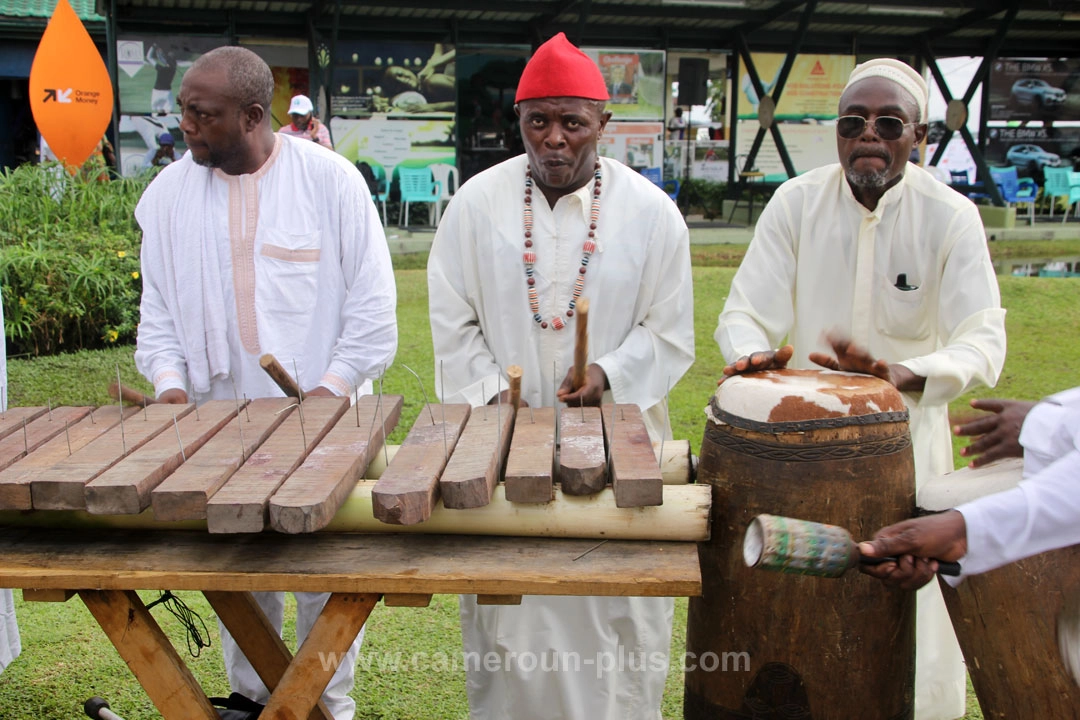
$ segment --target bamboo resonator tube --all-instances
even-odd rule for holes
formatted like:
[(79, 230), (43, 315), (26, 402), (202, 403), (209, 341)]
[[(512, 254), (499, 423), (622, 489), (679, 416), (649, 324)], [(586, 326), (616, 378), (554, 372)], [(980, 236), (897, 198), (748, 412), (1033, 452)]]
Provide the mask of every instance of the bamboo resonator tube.
[(296, 380), (292, 378), (274, 356), (273, 354), (268, 353), (261, 356), (259, 361), (260, 365), (263, 369), (287, 396), (297, 398), (301, 398), (301, 390)]
[(586, 384), (586, 368), (588, 352), (588, 333), (587, 326), (588, 320), (589, 302), (588, 298), (582, 298), (576, 304), (576, 324), (575, 337), (574, 360), (572, 383), (574, 392)]

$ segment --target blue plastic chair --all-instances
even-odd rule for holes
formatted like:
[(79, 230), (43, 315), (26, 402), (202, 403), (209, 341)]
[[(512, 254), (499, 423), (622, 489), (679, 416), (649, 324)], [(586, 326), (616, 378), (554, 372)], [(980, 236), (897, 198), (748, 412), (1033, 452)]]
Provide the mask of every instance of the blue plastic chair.
[(1034, 208), (1039, 189), (1035, 181), (1029, 178), (1018, 178), (1016, 166), (1009, 166), (1000, 168), (990, 168), (991, 175), (1003, 198), (1007, 203), (1014, 204), (1027, 203), (1029, 212), (1029, 225), (1034, 225)]
[(641, 174), (663, 190), (673, 201), (677, 200), (681, 185), (677, 179), (673, 179), (664, 181), (661, 168), (651, 168), (647, 167), (640, 170)]
[[(1053, 218), (1054, 209), (1058, 198), (1066, 198), (1066, 204), (1062, 219), (1063, 223), (1067, 220), (1069, 209), (1074, 203), (1080, 202), (1080, 173), (1074, 172), (1067, 168), (1057, 168), (1045, 167), (1043, 171), (1045, 180), (1044, 191), (1045, 196), (1050, 198), (1050, 217)], [(1074, 216), (1078, 216), (1079, 209), (1074, 212)]]
[[(401, 206), (399, 208), (399, 227), (408, 227), (409, 203), (414, 202), (433, 203), (438, 201), (442, 194), (441, 183), (434, 180), (431, 170), (426, 167), (417, 169), (413, 168), (399, 168), (399, 182)], [(404, 214), (405, 222), (402, 226), (402, 214)]]

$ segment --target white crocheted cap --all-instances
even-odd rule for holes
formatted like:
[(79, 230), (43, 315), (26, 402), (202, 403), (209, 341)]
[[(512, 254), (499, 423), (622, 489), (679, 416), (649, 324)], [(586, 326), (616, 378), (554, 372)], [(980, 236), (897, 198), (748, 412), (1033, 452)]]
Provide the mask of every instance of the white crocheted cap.
[(882, 77), (895, 83), (908, 92), (915, 101), (919, 111), (919, 122), (926, 122), (928, 95), (928, 89), (927, 84), (921, 75), (906, 63), (892, 58), (877, 58), (858, 65), (853, 69), (845, 86), (845, 91), (855, 83), (861, 80), (873, 77)]

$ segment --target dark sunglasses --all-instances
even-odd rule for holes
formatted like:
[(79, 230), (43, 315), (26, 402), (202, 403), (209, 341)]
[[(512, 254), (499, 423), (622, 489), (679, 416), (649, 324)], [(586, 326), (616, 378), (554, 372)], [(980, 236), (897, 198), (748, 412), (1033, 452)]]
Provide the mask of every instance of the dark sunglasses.
[[(906, 123), (900, 118), (886, 116), (876, 117), (873, 123), (874, 132), (883, 140), (890, 141), (899, 139), (908, 125), (917, 125), (918, 123)], [(863, 133), (868, 122), (866, 118), (856, 115), (840, 116), (837, 121), (836, 129), (839, 136), (846, 139), (853, 139), (858, 137)]]

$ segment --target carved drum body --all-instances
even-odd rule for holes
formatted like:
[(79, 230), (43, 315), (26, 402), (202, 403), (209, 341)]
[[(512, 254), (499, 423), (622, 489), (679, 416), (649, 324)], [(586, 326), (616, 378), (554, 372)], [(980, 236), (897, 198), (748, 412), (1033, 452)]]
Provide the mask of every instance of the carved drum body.
[(684, 716), (689, 720), (750, 718), (890, 720), (913, 717), (915, 594), (891, 590), (855, 572), (833, 580), (766, 572), (746, 567), (741, 540), (750, 522), (761, 512), (848, 527), (856, 539), (868, 537), (880, 527), (912, 516), (914, 509), (914, 467), (906, 410), (901, 395), (887, 383), (868, 376), (826, 371), (784, 370), (733, 377), (720, 386), (710, 403), (699, 468), (699, 481), (713, 485), (712, 540), (699, 545), (704, 595), (690, 600), (687, 636), (687, 660)]
[[(941, 581), (942, 592), (983, 714), (987, 720), (1038, 720), (1076, 717), (1080, 711), (1080, 639), (1080, 545), (1030, 557), (983, 574), (969, 577), (955, 589)], [(1022, 460), (1005, 460), (974, 470), (964, 469), (927, 481), (918, 494), (919, 509), (936, 512), (958, 506), (976, 498), (1016, 487), (1022, 476)]]

